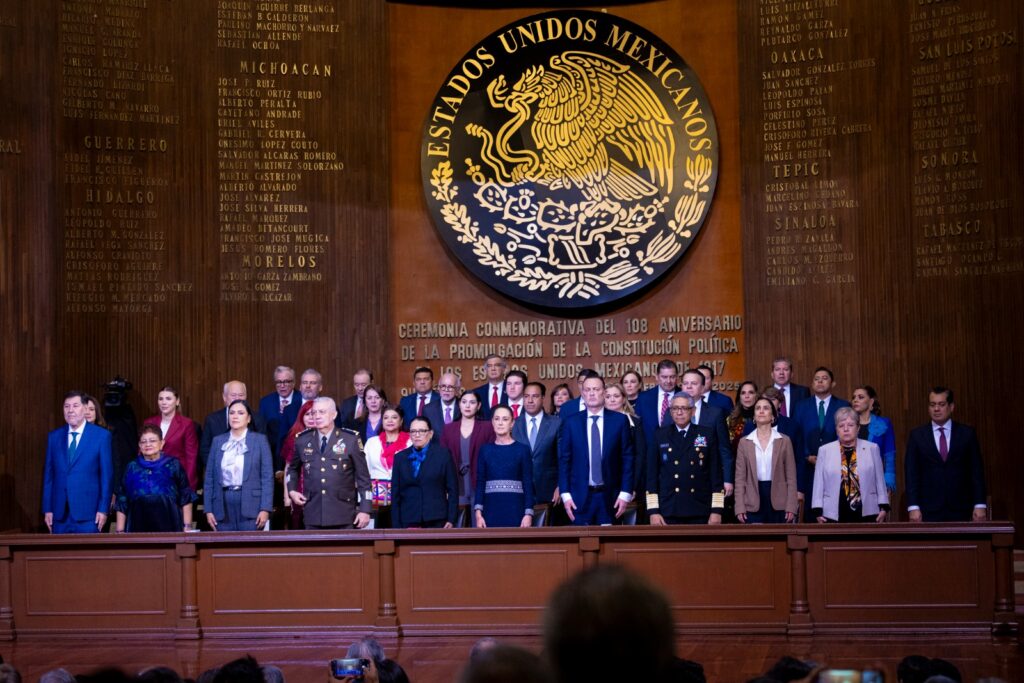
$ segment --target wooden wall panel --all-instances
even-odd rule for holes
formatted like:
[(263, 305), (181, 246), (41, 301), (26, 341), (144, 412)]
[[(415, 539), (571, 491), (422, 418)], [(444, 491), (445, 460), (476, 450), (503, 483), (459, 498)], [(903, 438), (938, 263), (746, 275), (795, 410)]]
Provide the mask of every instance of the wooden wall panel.
[(74, 387), (103, 397), (101, 385), (118, 373), (135, 383), (129, 401), (139, 421), (156, 412), (156, 392), (167, 383), (180, 389), (184, 413), (199, 421), (221, 404), (221, 386), (232, 377), (247, 382), (252, 403), (272, 390), (272, 369), (279, 364), (321, 369), (327, 394), (344, 398), (355, 366), (384, 366), (387, 300), (380, 267), (387, 262), (388, 150), (386, 127), (387, 41), (384, 3), (355, 0), (283, 8), (250, 1), (201, 0), (144, 4), (105, 0), (96, 3), (4, 2), (0, 6), (4, 100), (11, 103), (0, 118), (0, 150), (8, 140), (19, 144), (21, 154), (0, 153), (0, 223), (3, 239), (0, 267), (4, 327), (13, 335), (2, 362), (4, 382), (31, 396), (0, 417), (1, 528), (31, 528), (39, 523), (38, 502), (46, 431), (61, 424), (59, 396)]
[(54, 195), (53, 118), (53, 82), (58, 62), (52, 48), (55, 38), (52, 20), (55, 2), (22, 3), (15, 0), (0, 1), (0, 98), (4, 103), (0, 126), (0, 327), (3, 331), (3, 351), (0, 355), (0, 385), (5, 395), (22, 397), (8, 402), (0, 421), (0, 529), (28, 529), (40, 521), (39, 502), (45, 434), (59, 416), (57, 371), (60, 351), (56, 341), (55, 308), (57, 268)]
[[(450, 349), (449, 343), (491, 345), (531, 342), (531, 338), (477, 331), (477, 324), (505, 321), (545, 321), (581, 317), (585, 332), (532, 337), (544, 347), (540, 357), (509, 352), (510, 362), (551, 387), (563, 381), (573, 381), (578, 367), (595, 367), (617, 380), (628, 362), (649, 363), (644, 381), (653, 382), (653, 364), (666, 356), (683, 363), (721, 362), (726, 384), (744, 379), (745, 328), (718, 334), (737, 341), (735, 353), (701, 352), (690, 348), (691, 338), (704, 343), (713, 333), (660, 329), (661, 319), (688, 316), (743, 316), (739, 253), (739, 147), (737, 66), (732, 46), (736, 40), (735, 12), (726, 4), (679, 0), (614, 4), (606, 10), (647, 28), (673, 47), (698, 76), (713, 106), (720, 143), (720, 173), (713, 207), (693, 246), (664, 278), (631, 303), (602, 313), (567, 312), (557, 316), (539, 313), (497, 293), (464, 269), (446, 248), (428, 215), (421, 185), (419, 154), (422, 131), (432, 102), (452, 67), (474, 46), (493, 31), (520, 18), (544, 11), (543, 7), (508, 9), (467, 9), (444, 3), (394, 4), (390, 6), (392, 108), (390, 112), (392, 163), (392, 243), (401, 244), (400, 258), (390, 270), (388, 284), (392, 292), (389, 367), (392, 385), (410, 392), (414, 367), (423, 364), (460, 373), (463, 387), (471, 388), (482, 384), (482, 354)], [(681, 352), (613, 355), (602, 351), (601, 342), (626, 340), (673, 340)], [(446, 335), (420, 337), (403, 334), (407, 324), (465, 321), (468, 337), (451, 339)], [(565, 357), (555, 357), (554, 343), (567, 342)], [(606, 319), (611, 320), (615, 332), (601, 333)], [(630, 326), (630, 320), (646, 322), (643, 330)], [(589, 356), (582, 350), (584, 341), (589, 345)]]
[(1014, 494), (1024, 477), (1017, 451), (1014, 420), (1006, 418), (1003, 406), (1024, 372), (1016, 341), (1022, 331), (1021, 317), (1007, 312), (1023, 310), (1024, 214), (1014, 191), (1024, 177), (1020, 125), (1024, 66), (1019, 45), (1024, 15), (1019, 4), (966, 0), (940, 3), (844, 1), (814, 8), (751, 0), (738, 4), (742, 134), (744, 302), (751, 324), (746, 356), (751, 376), (765, 381), (774, 355), (790, 355), (796, 363), (795, 381), (808, 385), (816, 365), (832, 366), (838, 378), (834, 394), (848, 399), (854, 387), (865, 382), (878, 389), (883, 412), (895, 422), (901, 489), (902, 458), (909, 429), (927, 422), (928, 388), (942, 383), (957, 390), (957, 418), (979, 428), (995, 517), (1018, 520), (1020, 505)]

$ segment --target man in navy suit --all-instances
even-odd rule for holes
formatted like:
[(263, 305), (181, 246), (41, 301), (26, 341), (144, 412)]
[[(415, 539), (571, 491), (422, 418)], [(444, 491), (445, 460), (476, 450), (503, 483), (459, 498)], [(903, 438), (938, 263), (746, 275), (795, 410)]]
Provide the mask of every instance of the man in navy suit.
[(663, 359), (657, 365), (655, 378), (656, 386), (642, 392), (638, 396), (635, 408), (644, 430), (645, 442), (649, 444), (653, 441), (654, 432), (660, 427), (671, 423), (669, 408), (671, 398), (681, 389), (678, 385), (678, 371), (675, 362), (668, 359)]
[(791, 383), (792, 363), (788, 357), (781, 356), (774, 359), (772, 367), (772, 376), (774, 387), (782, 393), (782, 399), (779, 404), (779, 415), (790, 417), (795, 417), (796, 406), (803, 400), (810, 396), (810, 391), (808, 387)]
[(407, 431), (414, 417), (421, 416), (427, 417), (435, 434), (439, 434), (444, 425), (442, 421), (437, 423), (440, 413), (433, 414), (434, 410), (428, 411), (428, 406), (432, 403), (439, 403), (440, 395), (432, 389), (434, 381), (433, 371), (428, 367), (422, 366), (415, 369), (413, 379), (414, 393), (401, 398), (400, 403), (404, 416), (404, 427)]
[(821, 366), (815, 370), (811, 387), (813, 394), (796, 405), (794, 417), (802, 431), (804, 454), (796, 453), (797, 467), (798, 490), (805, 495), (805, 504), (809, 504), (813, 494), (813, 484), (817, 453), (822, 445), (837, 440), (835, 425), (835, 414), (841, 407), (849, 407), (849, 403), (832, 395), (834, 384), (834, 374), (831, 369)]
[(353, 375), (353, 385), (355, 394), (344, 399), (338, 407), (338, 413), (334, 426), (355, 429), (357, 420), (366, 414), (366, 407), (363, 401), (363, 395), (366, 389), (373, 381), (372, 372), (365, 368), (360, 368)]
[[(204, 422), (200, 444), (200, 457), (203, 469), (205, 469), (213, 439), (229, 430), (227, 412), (231, 403), (237, 400), (247, 401), (247, 388), (243, 382), (235, 380), (224, 383), (222, 398), (225, 408), (216, 410), (207, 415)], [(262, 416), (257, 412), (253, 419), (252, 427), (254, 431), (265, 434), (265, 427)]]
[(85, 421), (84, 393), (73, 391), (64, 396), (63, 411), (66, 425), (49, 432), (44, 470), (44, 484), (42, 502), (44, 521), (52, 534), (100, 532), (106, 521), (111, 501), (113, 469), (110, 432)]
[(704, 392), (704, 375), (699, 370), (689, 369), (683, 373), (681, 391), (692, 398), (694, 402), (694, 412), (691, 418), (692, 423), (710, 430), (715, 434), (714, 444), (718, 451), (718, 460), (720, 464), (722, 477), (726, 497), (732, 496), (734, 486), (734, 473), (735, 465), (725, 420), (726, 414), (721, 410), (700, 400)]
[(524, 411), (513, 424), (512, 435), (514, 440), (529, 447), (532, 455), (532, 467), (536, 500), (542, 502), (556, 503), (559, 499), (558, 480), (558, 447), (561, 422), (559, 417), (545, 414), (544, 407), (545, 386), (538, 382), (527, 383), (523, 393)]
[(726, 395), (713, 389), (713, 382), (715, 375), (713, 368), (705, 364), (697, 366), (697, 370), (701, 372), (705, 379), (705, 390), (701, 400), (705, 403), (716, 407), (721, 410), (728, 416), (733, 409), (733, 400)]
[[(459, 405), (461, 390), (461, 380), (456, 374), (448, 372), (442, 375), (438, 383), (437, 390), (441, 400), (437, 402), (437, 410), (440, 414), (440, 422), (442, 426), (461, 419), (461, 413)], [(430, 424), (435, 425), (432, 419)]]
[(271, 446), (275, 472), (283, 471), (283, 462), (279, 460), (279, 455), (281, 444), (297, 418), (301, 403), (299, 394), (295, 390), (295, 370), (289, 367), (281, 365), (274, 369), (275, 392), (260, 398), (258, 413), (262, 419), (267, 430), (267, 436)]
[(930, 424), (913, 429), (909, 436), (905, 461), (905, 481), (909, 518), (911, 522), (987, 521), (987, 498), (984, 470), (979, 443), (974, 428), (951, 419), (955, 407), (953, 390), (941, 386), (933, 389), (929, 395)]
[(484, 361), (484, 369), (488, 382), (472, 390), (477, 395), (481, 406), (478, 415), (480, 419), (490, 420), (492, 408), (498, 405), (507, 405), (507, 395), (505, 385), (505, 375), (507, 368), (507, 362), (505, 358), (495, 354), (489, 354)]
[(622, 516), (632, 498), (634, 454), (628, 420), (624, 414), (604, 409), (605, 384), (601, 376), (587, 378), (583, 384), (583, 393), (586, 409), (562, 419), (559, 448), (559, 488), (565, 510), (570, 520), (576, 525), (607, 524)]

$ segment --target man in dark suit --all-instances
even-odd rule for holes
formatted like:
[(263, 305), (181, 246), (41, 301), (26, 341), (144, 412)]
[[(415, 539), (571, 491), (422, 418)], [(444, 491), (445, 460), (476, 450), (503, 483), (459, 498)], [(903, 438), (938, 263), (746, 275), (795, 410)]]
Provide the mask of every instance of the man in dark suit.
[(715, 375), (713, 368), (706, 364), (701, 364), (696, 369), (701, 372), (705, 379), (705, 390), (701, 400), (705, 403), (721, 409), (728, 416), (733, 409), (733, 400), (726, 395), (713, 389), (713, 382)]
[(783, 397), (779, 404), (779, 414), (788, 417), (794, 417), (796, 406), (803, 400), (810, 396), (810, 389), (805, 386), (791, 383), (792, 363), (788, 357), (778, 357), (773, 361), (772, 370), (772, 376), (774, 387), (780, 391)]
[(283, 470), (283, 464), (279, 456), (281, 444), (297, 418), (301, 403), (299, 394), (295, 390), (295, 370), (283, 365), (275, 368), (274, 375), (275, 391), (261, 398), (259, 405), (258, 412), (267, 430), (267, 437), (272, 449), (275, 473)]
[(481, 419), (489, 420), (491, 416), (491, 410), (498, 405), (507, 405), (507, 395), (505, 385), (505, 375), (507, 368), (506, 358), (495, 354), (489, 354), (484, 361), (484, 371), (488, 382), (472, 390), (477, 395), (481, 406), (478, 414)]
[(372, 372), (365, 368), (360, 368), (353, 375), (353, 385), (355, 394), (344, 399), (338, 407), (338, 415), (335, 426), (355, 429), (356, 421), (366, 413), (366, 407), (363, 401), (363, 393), (373, 380)]
[(394, 528), (399, 529), (411, 527), (434, 528), (453, 528), (458, 511), (458, 490), (455, 467), (451, 453), (441, 445), (432, 441), (433, 433), (426, 418), (414, 417), (409, 429), (412, 446), (398, 453), (395, 458), (392, 476), (392, 520)]
[(111, 451), (111, 434), (108, 430), (86, 422), (83, 392), (73, 391), (64, 396), (63, 411), (66, 425), (52, 431), (48, 436), (44, 470), (44, 484), (42, 502), (44, 521), (52, 534), (100, 532), (106, 521), (111, 501), (113, 466)]
[[(369, 524), (372, 507), (371, 483), (367, 465), (357, 433), (351, 430), (334, 426), (337, 412), (333, 398), (318, 397), (310, 411), (314, 418), (315, 429), (301, 433), (296, 439), (295, 455), (288, 468), (289, 495), (294, 504), (303, 506), (303, 523), (307, 529), (339, 529), (364, 528)], [(304, 494), (293, 490), (303, 470), (305, 477)]]
[[(437, 409), (440, 413), (442, 426), (461, 419), (461, 414), (459, 406), (459, 402), (461, 391), (461, 382), (458, 376), (451, 372), (442, 374), (438, 383), (437, 390), (441, 400), (437, 404)], [(439, 431), (436, 427), (435, 434)], [(431, 421), (432, 426), (436, 423)]]
[[(440, 401), (440, 395), (432, 389), (434, 381), (433, 371), (428, 367), (422, 366), (415, 369), (413, 379), (414, 393), (401, 398), (400, 405), (404, 414), (404, 428), (408, 430), (414, 417), (427, 415), (427, 409), (429, 405)], [(440, 419), (440, 412), (434, 415), (434, 421), (430, 421), (432, 429), (437, 426), (436, 420)], [(443, 420), (439, 425), (443, 429)]]
[(718, 445), (715, 430), (694, 424), (692, 418), (697, 403), (685, 391), (672, 398), (670, 406), (672, 422), (658, 429), (648, 447), (647, 458), (647, 506), (651, 525), (680, 524), (721, 524), (725, 499)]
[(734, 475), (735, 465), (725, 421), (726, 414), (718, 408), (704, 403), (700, 399), (704, 392), (704, 374), (695, 369), (690, 369), (683, 373), (681, 391), (693, 400), (695, 409), (690, 421), (694, 424), (706, 428), (714, 433), (716, 446), (719, 452), (718, 457), (722, 472), (722, 477), (726, 497), (732, 496), (734, 485)]
[(635, 408), (637, 414), (640, 418), (644, 433), (646, 443), (651, 443), (654, 433), (659, 427), (670, 423), (669, 406), (671, 399), (680, 389), (678, 385), (678, 370), (675, 362), (668, 359), (662, 359), (657, 365), (655, 378), (656, 386), (641, 392), (638, 396)]
[(602, 377), (595, 371), (588, 368), (582, 368), (578, 373), (576, 379), (578, 397), (565, 402), (558, 410), (558, 414), (563, 420), (570, 415), (577, 412), (585, 411), (586, 407), (583, 395), (583, 384), (585, 380), (591, 377)]
[(802, 432), (804, 454), (795, 452), (797, 468), (798, 490), (805, 495), (805, 505), (809, 505), (813, 492), (814, 473), (818, 451), (822, 445), (837, 440), (835, 425), (835, 414), (841, 407), (849, 407), (849, 403), (832, 395), (834, 384), (834, 374), (829, 368), (822, 366), (816, 369), (813, 376), (812, 389), (813, 394), (796, 405), (794, 417)]
[(601, 376), (586, 378), (582, 388), (586, 409), (563, 418), (560, 430), (559, 457), (559, 489), (566, 513), (575, 525), (609, 524), (623, 515), (632, 498), (634, 457), (633, 444), (626, 415), (604, 409), (605, 384)]
[(913, 522), (973, 521), (982, 522), (987, 520), (987, 495), (980, 446), (974, 428), (951, 419), (955, 407), (953, 390), (939, 386), (929, 393), (929, 407), (930, 423), (912, 430), (908, 439), (905, 462), (905, 481), (909, 520)]
[[(247, 389), (245, 383), (235, 380), (224, 383), (222, 396), (225, 408), (216, 410), (205, 417), (200, 444), (200, 457), (204, 471), (205, 469), (212, 442), (215, 437), (228, 431), (228, 405), (237, 400), (247, 401)], [(255, 432), (265, 433), (265, 427), (262, 416), (257, 412), (253, 419), (251, 426)]]
[(524, 411), (513, 424), (512, 435), (514, 440), (529, 447), (532, 455), (532, 467), (536, 501), (554, 504), (559, 500), (558, 483), (558, 447), (561, 422), (559, 417), (545, 414), (544, 407), (545, 386), (537, 381), (526, 384), (523, 394)]

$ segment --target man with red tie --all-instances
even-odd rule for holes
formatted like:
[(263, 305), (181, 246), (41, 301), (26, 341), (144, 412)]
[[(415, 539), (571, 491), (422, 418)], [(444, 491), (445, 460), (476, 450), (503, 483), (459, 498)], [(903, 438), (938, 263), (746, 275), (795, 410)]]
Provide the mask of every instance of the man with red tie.
[(490, 354), (485, 358), (484, 367), (487, 383), (478, 387), (473, 390), (480, 402), (481, 406), (478, 416), (482, 419), (490, 420), (492, 409), (499, 405), (507, 405), (507, 397), (505, 383), (505, 375), (507, 368), (507, 360), (501, 356), (494, 354)]
[(795, 416), (795, 407), (801, 401), (809, 397), (810, 391), (808, 387), (791, 383), (792, 369), (792, 361), (787, 357), (781, 356), (774, 359), (772, 367), (772, 378), (774, 387), (779, 390), (782, 396), (779, 402), (779, 415), (791, 418)]
[(940, 386), (932, 389), (929, 395), (929, 407), (930, 423), (912, 430), (908, 440), (905, 462), (905, 481), (909, 520), (913, 522), (987, 521), (987, 499), (983, 462), (975, 429), (950, 419), (955, 408), (953, 390)]
[(274, 374), (275, 391), (262, 397), (259, 403), (258, 413), (262, 418), (267, 430), (267, 435), (272, 449), (275, 471), (283, 471), (283, 465), (278, 456), (282, 442), (297, 418), (301, 402), (299, 393), (295, 391), (295, 383), (296, 375), (294, 369), (288, 366), (280, 365), (275, 368)]
[(676, 363), (668, 359), (664, 359), (658, 363), (655, 376), (656, 386), (640, 393), (637, 399), (635, 408), (644, 430), (645, 442), (650, 443), (654, 437), (654, 433), (658, 428), (672, 423), (669, 408), (672, 397), (681, 390), (678, 383), (678, 372)]
[[(432, 389), (434, 381), (433, 371), (429, 367), (421, 366), (414, 371), (413, 383), (414, 393), (405, 396), (399, 401), (404, 414), (404, 427), (407, 431), (414, 417), (427, 417), (429, 422), (428, 406), (440, 401), (440, 395)], [(431, 421), (431, 426), (437, 434), (443, 428), (443, 422), (439, 425)]]
[(510, 371), (505, 380), (506, 398), (507, 396), (506, 405), (512, 410), (513, 416), (513, 420), (517, 419), (524, 411), (524, 390), (528, 380), (524, 372), (517, 370)]
[(359, 419), (366, 415), (366, 408), (363, 398), (364, 392), (373, 380), (373, 374), (369, 369), (359, 368), (353, 375), (353, 386), (355, 394), (344, 399), (338, 407), (338, 415), (336, 419), (336, 426), (356, 429)]

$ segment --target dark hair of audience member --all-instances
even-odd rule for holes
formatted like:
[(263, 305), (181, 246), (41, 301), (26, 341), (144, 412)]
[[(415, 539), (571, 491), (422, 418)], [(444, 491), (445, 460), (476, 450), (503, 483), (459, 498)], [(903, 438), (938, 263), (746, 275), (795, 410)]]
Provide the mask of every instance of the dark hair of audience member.
[(460, 678), (461, 683), (554, 683), (554, 678), (537, 655), (518, 647), (499, 644), (494, 644), (471, 657)]
[(673, 657), (666, 680), (672, 683), (707, 683), (703, 667), (700, 663), (684, 659), (677, 657)]
[(395, 660), (389, 659), (384, 659), (377, 664), (379, 683), (410, 683), (408, 676), (404, 670)]
[(473, 661), (498, 645), (498, 641), (495, 638), (487, 636), (479, 639), (474, 643), (470, 651), (469, 660)]
[(219, 667), (216, 667), (205, 670), (196, 678), (196, 683), (213, 683), (216, 676), (219, 672)]
[(251, 655), (231, 661), (221, 666), (217, 674), (213, 679), (213, 683), (264, 683), (263, 673), (259, 664)]
[(78, 683), (130, 683), (133, 679), (120, 669), (116, 668), (106, 668), (87, 674), (75, 676)]
[(781, 683), (787, 683), (805, 678), (810, 674), (814, 667), (806, 662), (796, 659), (790, 656), (783, 656), (773, 664), (771, 668), (766, 671), (764, 675)]
[(162, 666), (156, 666), (141, 671), (136, 677), (135, 681), (143, 681), (147, 683), (182, 683), (182, 678), (175, 670)]
[(0, 683), (21, 683), (21, 677), (19, 672), (11, 664), (5, 663), (4, 664), (0, 658)]
[(952, 663), (947, 660), (939, 658), (933, 658), (930, 663), (928, 671), (928, 677), (940, 676), (944, 676), (950, 679), (956, 683), (962, 683), (962, 676), (958, 668)]
[(920, 655), (910, 655), (903, 658), (898, 664), (896, 673), (898, 683), (923, 683), (929, 674), (929, 670), (931, 662), (930, 658)]
[(674, 640), (674, 625), (667, 599), (645, 580), (621, 567), (609, 565), (594, 568), (576, 575), (559, 586), (549, 602), (544, 617), (544, 650), (560, 683), (605, 681), (612, 675), (627, 675), (631, 681), (659, 681), (665, 678), (673, 658)]
[(349, 647), (346, 653), (346, 658), (359, 658), (372, 659), (378, 664), (386, 658), (385, 650), (376, 639), (370, 636), (366, 636), (357, 641), (353, 642)]

